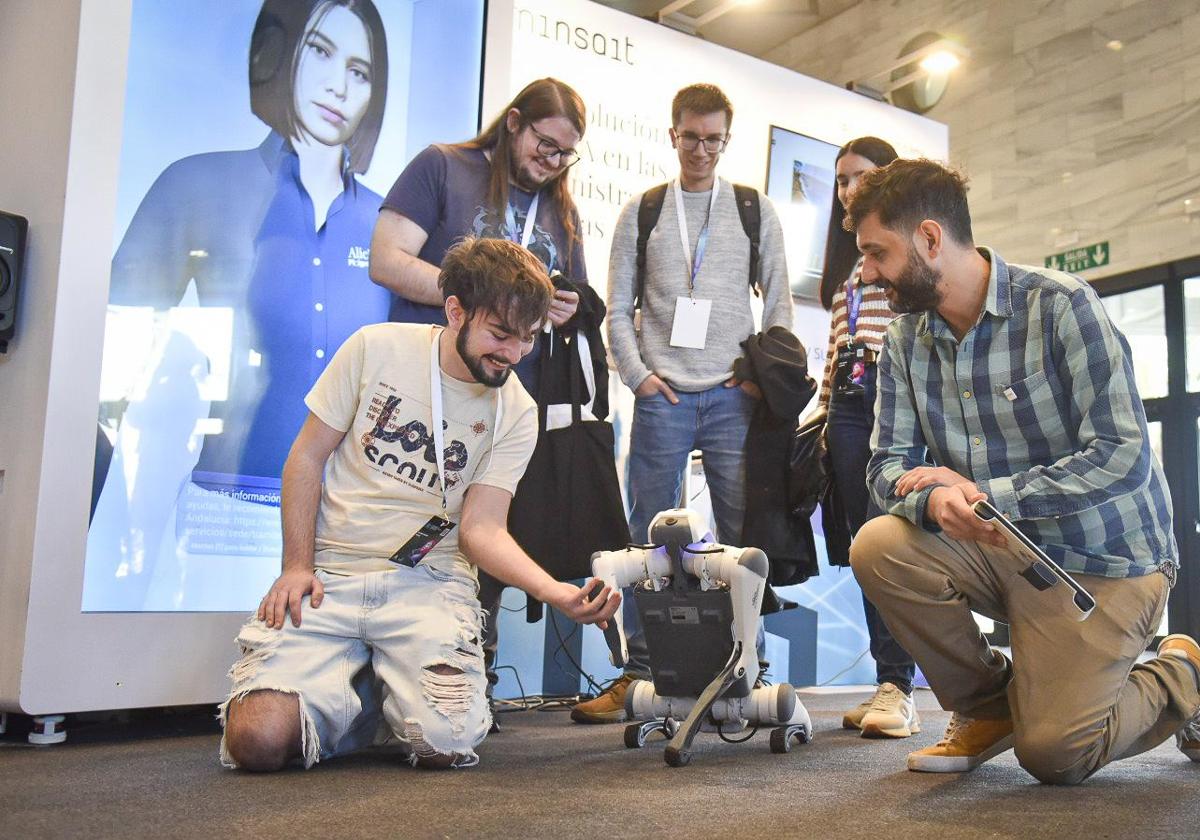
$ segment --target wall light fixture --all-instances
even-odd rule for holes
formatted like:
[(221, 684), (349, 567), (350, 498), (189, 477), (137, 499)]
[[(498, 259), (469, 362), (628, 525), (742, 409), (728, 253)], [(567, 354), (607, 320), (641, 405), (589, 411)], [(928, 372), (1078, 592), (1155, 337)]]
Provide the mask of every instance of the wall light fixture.
[(928, 111), (942, 98), (948, 85), (950, 73), (969, 57), (970, 51), (964, 46), (952, 39), (935, 32), (926, 32), (910, 40), (901, 51), (900, 55), (891, 65), (868, 77), (846, 83), (848, 89), (881, 101), (886, 101), (889, 96), (893, 104), (917, 113)]

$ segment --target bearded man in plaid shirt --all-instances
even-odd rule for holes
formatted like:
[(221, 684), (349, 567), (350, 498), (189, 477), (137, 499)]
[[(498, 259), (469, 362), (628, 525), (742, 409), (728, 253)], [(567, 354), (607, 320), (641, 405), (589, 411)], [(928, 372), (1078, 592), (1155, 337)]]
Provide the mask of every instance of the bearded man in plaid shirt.
[[(974, 246), (963, 177), (931, 160), (900, 160), (864, 176), (848, 204), (847, 222), (863, 255), (862, 282), (881, 284), (898, 317), (889, 328), (878, 365), (877, 419), (866, 480), (876, 501), (889, 514), (866, 523), (850, 549), (855, 575), (899, 642), (914, 656), (943, 707), (953, 713), (943, 740), (908, 757), (910, 771), (965, 772), (1011, 747), (1028, 773), (1046, 783), (1077, 784), (1111, 761), (1142, 753), (1174, 735), (1186, 756), (1200, 762), (1200, 646), (1186, 635), (1167, 636), (1149, 662), (1136, 663), (1156, 633), (1179, 564), (1167, 484), (1148, 443), (1145, 413), (1136, 388), (1128, 343), (1108, 318), (1093, 288), (1077, 277), (1053, 270), (1006, 264), (995, 251)], [(993, 526), (974, 515), (973, 504), (985, 498), (1095, 597), (1096, 608), (1080, 622), (1065, 584), (1039, 591), (1020, 574), (1025, 567)], [(1012, 660), (988, 644), (972, 618), (972, 610), (1010, 625)]]

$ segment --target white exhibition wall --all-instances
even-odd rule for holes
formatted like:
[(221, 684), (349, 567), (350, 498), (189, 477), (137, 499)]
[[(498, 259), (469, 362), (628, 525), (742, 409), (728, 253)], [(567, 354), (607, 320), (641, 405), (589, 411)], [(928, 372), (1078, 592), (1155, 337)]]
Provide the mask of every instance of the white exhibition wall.
[[(722, 88), (733, 104), (732, 138), (717, 171), (727, 179), (765, 189), (772, 125), (838, 146), (855, 137), (871, 134), (890, 140), (901, 155), (946, 159), (949, 139), (944, 125), (631, 15), (585, 0), (494, 0), (489, 5), (488, 46), (485, 61), (483, 120), (486, 124), (528, 81), (549, 75), (564, 80), (580, 93), (588, 109), (588, 128), (580, 146), (581, 160), (571, 171), (572, 190), (583, 221), (588, 275), (593, 286), (605, 290), (611, 237), (621, 207), (638, 192), (676, 176), (679, 164), (668, 139), (671, 100), (678, 89), (695, 82), (711, 82)], [(819, 612), (818, 681), (835, 676), (843, 683), (871, 682), (875, 679), (869, 657), (847, 669), (867, 646), (858, 588), (848, 570), (825, 569), (820, 577), (781, 593)], [(545, 636), (524, 626), (520, 612), (506, 612), (501, 619), (500, 661), (516, 666), (526, 689), (537, 684), (543, 658), (536, 642)], [(810, 367), (819, 377), (827, 345), (828, 315), (814, 300), (797, 299), (794, 331), (809, 350)], [(611, 676), (600, 632), (586, 629), (582, 665), (595, 676)], [(613, 372), (613, 423), (624, 436), (618, 461), (622, 466), (632, 408), (629, 390), (618, 383)], [(520, 694), (511, 672), (502, 672), (499, 696)], [(786, 652), (768, 642), (772, 662), (786, 662)], [(524, 596), (509, 589), (505, 606), (518, 607)], [(806, 234), (787, 229), (788, 214), (782, 213), (786, 234), (795, 240)], [(703, 511), (707, 502), (702, 495), (694, 504)]]

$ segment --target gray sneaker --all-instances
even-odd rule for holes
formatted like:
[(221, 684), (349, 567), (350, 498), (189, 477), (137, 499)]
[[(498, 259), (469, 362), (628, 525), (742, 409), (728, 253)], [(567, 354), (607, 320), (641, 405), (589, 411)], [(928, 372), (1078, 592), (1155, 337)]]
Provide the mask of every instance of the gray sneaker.
[[(1200, 644), (1185, 634), (1172, 634), (1165, 637), (1160, 643), (1158, 650), (1159, 656), (1172, 656), (1182, 658), (1190, 663), (1200, 679)], [(1181, 752), (1194, 762), (1200, 762), (1200, 712), (1183, 725), (1176, 735), (1176, 742)]]
[(863, 738), (905, 738), (921, 731), (919, 718), (913, 697), (905, 693), (895, 685), (889, 682), (885, 682), (880, 685), (860, 723)]
[(1189, 721), (1176, 735), (1177, 744), (1181, 752), (1194, 762), (1200, 762), (1200, 713)]

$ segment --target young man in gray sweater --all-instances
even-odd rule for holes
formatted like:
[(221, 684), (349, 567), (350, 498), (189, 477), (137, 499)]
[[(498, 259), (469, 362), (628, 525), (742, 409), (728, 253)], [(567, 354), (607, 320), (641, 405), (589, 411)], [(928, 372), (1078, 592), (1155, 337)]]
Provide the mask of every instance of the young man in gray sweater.
[[(715, 176), (716, 165), (729, 140), (733, 106), (715, 85), (694, 84), (679, 91), (673, 101), (671, 139), (680, 161), (680, 176), (668, 185), (658, 219), (647, 241), (642, 282), (639, 290), (637, 257), (639, 194), (624, 207), (613, 236), (608, 285), (608, 338), (621, 380), (636, 393), (628, 473), (631, 540), (645, 543), (650, 520), (657, 512), (677, 506), (690, 451), (701, 449), (719, 540), (735, 545), (740, 540), (744, 513), (744, 444), (756, 396), (732, 375), (734, 361), (741, 353), (739, 343), (756, 332), (751, 305), (751, 280), (761, 289), (764, 303), (762, 330), (778, 324), (792, 329), (792, 307), (780, 224), (770, 201), (760, 194), (760, 241), (757, 277), (749, 277), (751, 244), (742, 223), (732, 184)], [(571, 715), (578, 723), (623, 722), (625, 693), (631, 680), (649, 677), (648, 655), (635, 611), (626, 610), (630, 660), (625, 675), (597, 699), (576, 706)], [(640, 332), (635, 327), (635, 305), (640, 290)]]

